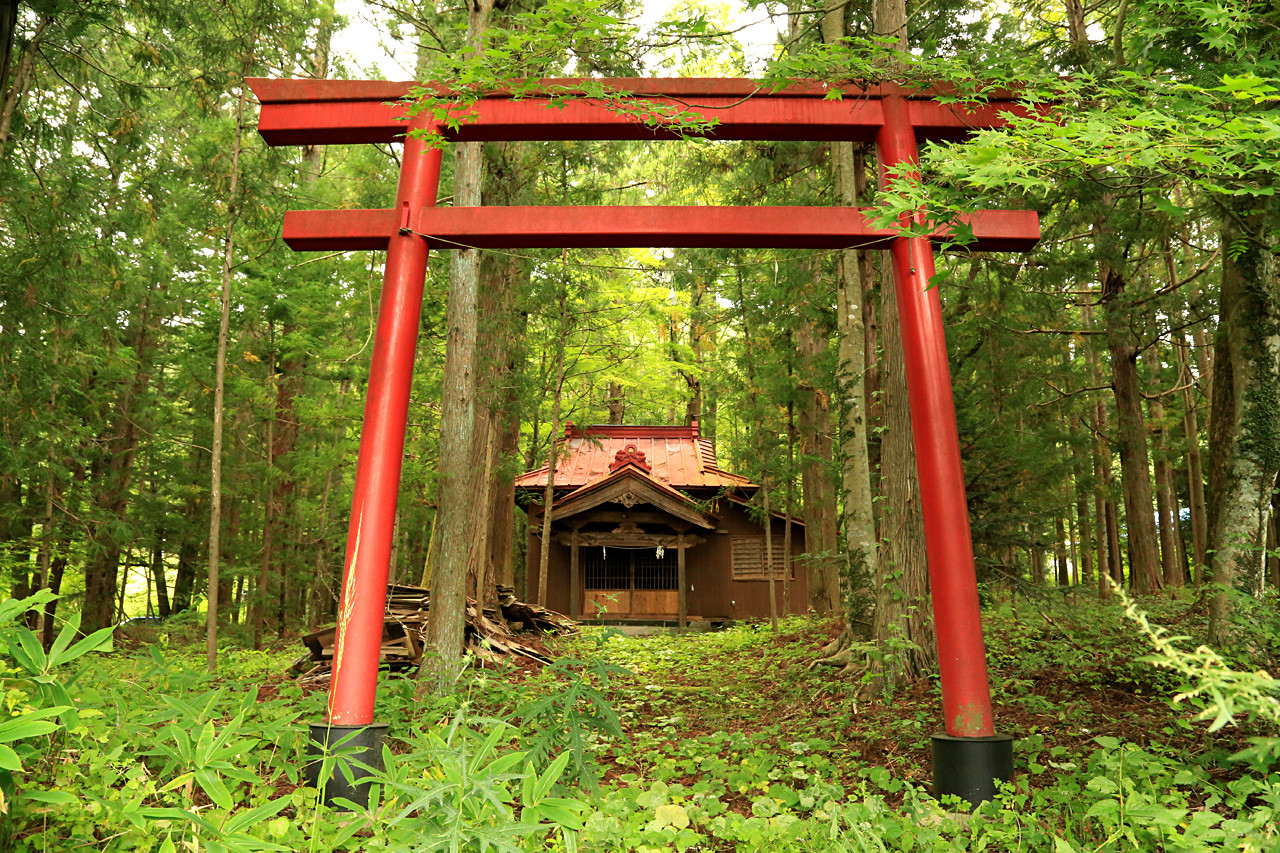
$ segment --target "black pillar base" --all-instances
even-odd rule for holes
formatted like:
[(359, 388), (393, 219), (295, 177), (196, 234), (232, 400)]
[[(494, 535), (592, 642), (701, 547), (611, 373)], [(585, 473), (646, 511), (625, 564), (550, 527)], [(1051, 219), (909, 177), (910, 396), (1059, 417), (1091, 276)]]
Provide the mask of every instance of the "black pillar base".
[[(368, 806), (370, 775), (385, 770), (382, 748), (388, 724), (376, 723), (361, 725), (336, 725), (323, 722), (309, 724), (310, 737), (306, 752), (307, 763), (304, 768), (304, 776), (309, 784), (321, 791), (321, 798), (325, 805), (340, 809), (345, 808), (333, 802), (340, 797), (363, 807)], [(328, 778), (320, 779), (326, 755), (330, 757)]]
[(1013, 776), (1013, 736), (997, 735), (981, 737), (959, 737), (936, 733), (932, 738), (934, 794), (939, 799), (948, 794), (958, 796), (975, 808), (983, 802), (995, 798), (1000, 782), (1009, 782)]

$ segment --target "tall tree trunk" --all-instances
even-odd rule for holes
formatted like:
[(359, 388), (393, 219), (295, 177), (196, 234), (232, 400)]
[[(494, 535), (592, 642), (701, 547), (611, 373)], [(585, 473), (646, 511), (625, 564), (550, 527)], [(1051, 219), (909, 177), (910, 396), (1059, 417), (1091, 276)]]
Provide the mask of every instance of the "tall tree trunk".
[(1270, 580), (1271, 585), (1276, 588), (1280, 588), (1280, 483), (1273, 492), (1271, 503), (1270, 522), (1269, 526), (1270, 534), (1268, 549)]
[[(1193, 557), (1191, 569), (1194, 583), (1198, 586), (1203, 581), (1208, 559), (1208, 521), (1200, 438), (1200, 430), (1195, 389), (1187, 388), (1184, 392), (1182, 430), (1182, 437), (1186, 463), (1190, 519), (1192, 531)], [(1191, 377), (1184, 346), (1178, 345), (1179, 363), (1184, 384), (1189, 384)]]
[(19, 4), (20, 0), (3, 0), (0, 4), (0, 96), (7, 91), (12, 51), (18, 20)]
[[(133, 560), (134, 543), (132, 539), (122, 554), (122, 576), (117, 588), (117, 596), (114, 613), (111, 624), (119, 624), (124, 618), (126, 596), (130, 579), (131, 569), (137, 566)], [(144, 570), (144, 580), (146, 574)]]
[(1108, 345), (1111, 353), (1112, 381), (1117, 410), (1117, 443), (1120, 456), (1129, 550), (1131, 555), (1131, 584), (1138, 593), (1150, 593), (1159, 588), (1159, 558), (1157, 552), (1158, 535), (1155, 526), (1146, 427), (1141, 405), (1140, 381), (1137, 366), (1138, 347), (1125, 294), (1126, 281), (1122, 273), (1105, 258), (1099, 261)]
[[(480, 484), (472, 464), (480, 367), (477, 349), (479, 325), (479, 252), (467, 249), (451, 251), (450, 283), (446, 312), (446, 353), (442, 386), (442, 405), (440, 431), (440, 497), (436, 524), (439, 528), (439, 560), (433, 568), (432, 607), (428, 615), (425, 646), (430, 653), (421, 669), (422, 688), (439, 693), (451, 690), (453, 673), (462, 654), (467, 571), (471, 553), (470, 504), (476, 502)], [(481, 143), (456, 143), (453, 197), (455, 206), (480, 206), (483, 178), (483, 151)], [(482, 40), (495, 0), (472, 0), (468, 7), (467, 50), (473, 54), (482, 50)]]
[[(298, 329), (286, 302), (278, 302), (272, 309), (281, 315), (280, 354), (273, 345), (274, 368), (272, 372), (274, 415), (271, 438), (268, 449), (273, 476), (267, 498), (267, 508), (271, 509), (273, 525), (272, 543), (279, 542), (281, 547), (273, 549), (273, 564), (268, 570), (278, 578), (278, 607), (277, 634), (282, 640), (287, 627), (287, 614), (294, 612), (305, 621), (305, 612), (314, 598), (303, 592), (296, 608), (290, 606), (292, 567), (300, 567), (305, 527), (293, 510), (298, 487), (296, 469), (293, 458), (300, 432), (296, 401), (303, 389), (303, 375), (307, 360), (305, 349), (297, 346), (293, 339)], [(328, 76), (334, 21), (333, 0), (322, 0), (317, 9), (317, 30), (308, 70), (313, 78), (322, 79)], [(302, 161), (305, 169), (302, 181), (304, 188), (311, 188), (323, 174), (324, 146), (308, 145), (303, 148)], [(328, 499), (333, 472), (327, 473), (320, 514), (322, 527), (327, 524)], [(320, 554), (318, 550), (315, 572), (304, 588), (323, 589)], [(264, 546), (268, 538), (264, 529)]]
[[(293, 455), (297, 446), (300, 428), (296, 404), (302, 388), (306, 357), (292, 340), (299, 330), (296, 323), (286, 320), (282, 326), (278, 345), (273, 347), (274, 369), (274, 415), (271, 424), (270, 467), (273, 473), (268, 500), (273, 512), (273, 544), (270, 573), (275, 579), (281, 611), (287, 613), (293, 610), (288, 604), (294, 573), (291, 569), (297, 550), (300, 527), (295, 524), (296, 516), (292, 509), (297, 503), (298, 482)], [(277, 624), (277, 633), (282, 637), (287, 625), (282, 617)], [(276, 352), (282, 345), (284, 352)]]
[[(12, 78), (12, 83), (0, 91), (4, 99), (0, 106), (0, 159), (4, 156), (11, 134), (12, 120), (19, 102), (34, 78), (35, 70), (35, 60), (49, 27), (55, 23), (55, 16), (50, 15), (40, 18), (36, 28), (26, 45), (18, 66)], [(6, 63), (10, 61), (6, 52)]]
[(800, 440), (802, 495), (806, 525), (806, 549), (812, 556), (809, 562), (810, 584), (810, 604), (820, 614), (826, 615), (840, 613), (840, 577), (839, 573), (835, 484), (833, 480), (833, 446), (829, 398), (822, 389), (827, 384), (818, 376), (817, 365), (826, 347), (826, 336), (813, 320), (801, 320), (796, 332), (796, 344), (801, 376), (797, 395), (797, 426)]
[[(1094, 558), (1097, 533), (1089, 515), (1089, 492), (1086, 486), (1086, 456), (1077, 452), (1074, 462), (1074, 474), (1076, 521), (1079, 544), (1078, 548), (1079, 560), (1079, 581), (1082, 587), (1087, 586), (1093, 579)], [(1072, 416), (1072, 433), (1080, 434), (1081, 424), (1080, 416), (1077, 414)]]
[(1076, 528), (1076, 519), (1074, 513), (1076, 506), (1074, 501), (1066, 513), (1066, 531), (1067, 541), (1063, 549), (1067, 553), (1070, 563), (1070, 575), (1068, 583), (1078, 586), (1082, 583), (1080, 554)]
[(491, 422), (495, 412), (479, 403), (476, 410), (483, 411), (486, 417), (476, 421), (472, 452), (472, 469), (475, 473), (476, 492), (473, 499), (470, 524), (471, 539), (468, 549), (467, 594), (481, 605), (496, 603), (489, 562), (489, 537), (491, 530), (491, 481), (495, 478), (498, 428)]
[(1164, 422), (1163, 408), (1158, 399), (1150, 401), (1149, 408), (1150, 417), (1155, 427), (1156, 452), (1155, 459), (1156, 500), (1159, 523), (1161, 568), (1164, 587), (1176, 587), (1184, 585), (1184, 570), (1179, 561), (1177, 540), (1178, 506), (1173, 469), (1168, 457), (1167, 427)]
[(492, 466), (495, 473), (489, 482), (490, 526), (488, 563), (492, 568), (492, 581), (503, 586), (514, 586), (514, 544), (515, 512), (514, 479), (507, 474), (508, 461), (516, 457), (519, 450), (519, 419), (513, 407), (504, 407), (498, 411)]
[[(875, 518), (871, 474), (873, 468), (868, 439), (869, 397), (878, 386), (878, 374), (873, 374), (876, 349), (873, 300), (866, 297), (874, 287), (874, 273), (870, 251), (861, 249), (842, 252), (838, 261), (837, 302), (838, 365), (837, 370), (838, 415), (840, 428), (839, 450), (843, 504), (844, 561), (841, 567), (841, 611), (846, 621), (840, 644), (847, 647), (853, 640), (853, 621), (866, 615), (858, 611), (853, 590), (863, 585), (880, 583), (881, 568)], [(832, 159), (837, 200), (843, 207), (855, 207), (869, 198), (866, 164), (867, 145), (844, 142), (832, 142)], [(834, 44), (846, 35), (846, 5), (838, 0), (826, 0), (822, 24), (823, 43)]]
[(559, 457), (561, 405), (565, 373), (565, 353), (568, 328), (568, 316), (567, 295), (562, 292), (559, 299), (560, 309), (556, 354), (556, 377), (552, 397), (552, 418), (547, 459), (548, 478), (544, 494), (541, 525), (539, 573), (536, 602), (545, 607), (548, 581), (555, 478)]
[[(880, 559), (881, 577), (876, 590), (876, 609), (873, 621), (873, 637), (881, 649), (891, 648), (895, 638), (907, 642), (901, 654), (885, 655), (881, 673), (886, 685), (892, 688), (931, 669), (936, 661), (936, 643), (928, 598), (928, 572), (902, 342), (895, 291), (887, 264), (881, 273), (881, 347), (880, 378), (884, 414), (881, 453), (881, 488), (884, 499), (880, 529), (883, 546)], [(895, 50), (903, 54), (908, 50), (906, 0), (874, 0), (872, 10), (873, 30), (879, 38), (889, 39)]]
[(1088, 59), (1086, 52), (1089, 46), (1089, 39), (1087, 29), (1086, 9), (1081, 0), (1065, 0), (1065, 9), (1067, 21), (1068, 40), (1075, 55), (1073, 59), (1076, 65), (1083, 65)]
[[(207, 545), (201, 531), (207, 532), (207, 525), (202, 524), (205, 506), (203, 494), (189, 494), (183, 505), (182, 518), (178, 523), (177, 566), (173, 585), (171, 606), (174, 613), (188, 611), (192, 605), (203, 547)], [(203, 460), (203, 454), (193, 448), (190, 457), (190, 464), (196, 469)]]
[(1208, 534), (1213, 582), (1219, 587), (1210, 601), (1210, 639), (1215, 645), (1226, 643), (1231, 615), (1230, 589), (1247, 587), (1256, 571), (1257, 519), (1270, 505), (1280, 464), (1280, 326), (1280, 263), (1277, 259), (1277, 206), (1272, 202), (1264, 210), (1237, 210), (1225, 219), (1221, 238), (1224, 249), (1218, 325), (1214, 343), (1212, 398), (1209, 443)]
[[(1175, 354), (1179, 371), (1178, 384), (1182, 386), (1183, 417), (1182, 429), (1188, 486), (1188, 499), (1193, 545), (1193, 558), (1191, 568), (1193, 582), (1198, 585), (1202, 581), (1207, 559), (1207, 517), (1201, 452), (1196, 379), (1190, 367), (1189, 345), (1184, 331), (1180, 326), (1175, 332)], [(1172, 249), (1166, 240), (1163, 251), (1169, 287), (1178, 281)]]
[[(52, 549), (47, 587), (55, 596), (60, 594), (65, 573), (73, 547), (74, 529), (66, 520), (77, 518), (80, 513), (80, 499), (81, 489), (73, 487), (65, 490), (67, 501), (62, 522), (56, 525), (55, 540)], [(46, 604), (43, 610), (41, 642), (45, 650), (49, 649), (58, 632), (58, 627), (55, 617), (59, 599), (55, 598)], [(77, 484), (83, 484), (87, 472), (78, 465), (73, 468), (73, 477)]]
[(625, 404), (624, 389), (620, 382), (610, 381), (607, 386), (606, 397), (606, 406), (608, 413), (608, 425), (620, 425), (624, 424)]
[(787, 431), (787, 466), (784, 481), (786, 485), (783, 554), (783, 612), (790, 615), (792, 606), (791, 587), (793, 529), (792, 520), (794, 508), (794, 477), (796, 428), (793, 403), (789, 401), (787, 408), (788, 412)]
[[(1124, 560), (1127, 553), (1122, 547), (1120, 536), (1119, 505), (1113, 500), (1108, 500), (1106, 506), (1107, 516), (1108, 556), (1110, 563), (1110, 578), (1118, 586), (1122, 586), (1124, 582)], [(1132, 565), (1130, 561), (1130, 573), (1132, 576)]]
[[(476, 340), (478, 324), (477, 250), (453, 250), (446, 323), (447, 331), (440, 434), (438, 534), (440, 538), (438, 559), (432, 570), (432, 607), (428, 616), (427, 646), (434, 656), (422, 669), (422, 677), (434, 680), (434, 690), (447, 691), (450, 680), (448, 676), (462, 654), (466, 578), (470, 552), (469, 503), (476, 499), (477, 479), (472, 463), (478, 371)], [(456, 153), (454, 202), (473, 207), (479, 203), (481, 145), (477, 143), (458, 143)]]
[[(754, 431), (754, 451), (760, 460), (760, 487), (759, 494), (761, 498), (764, 530), (764, 567), (767, 579), (767, 591), (772, 629), (776, 632), (778, 628), (777, 613), (776, 584), (772, 561), (773, 538), (770, 505), (770, 492), (772, 477), (772, 461), (776, 451), (769, 437), (769, 431), (761, 422)], [(747, 384), (748, 411), (755, 417), (763, 421), (756, 367), (757, 357), (754, 347), (755, 338), (749, 318), (742, 271), (738, 270), (737, 278), (739, 306), (742, 314), (744, 364)]]
[[(1094, 439), (1093, 454), (1095, 482), (1095, 515), (1099, 598), (1106, 598), (1111, 594), (1110, 579), (1119, 583), (1121, 567), (1118, 534), (1118, 519), (1112, 498), (1113, 484), (1111, 453), (1107, 438), (1108, 422), (1105, 406), (1101, 398), (1096, 398), (1090, 410), (1090, 421)], [(1092, 347), (1085, 347), (1086, 361), (1090, 375), (1095, 383), (1101, 383), (1102, 373), (1097, 356)], [(1091, 307), (1086, 302), (1081, 309), (1083, 324), (1086, 329), (1092, 329), (1094, 324)]]
[[(233, 488), (224, 491), (223, 514), (224, 544), (222, 554), (228, 557), (228, 563), (239, 564), (237, 557), (245, 550), (240, 539), (243, 497)], [(233, 576), (223, 572), (220, 576), (218, 586), (219, 618), (223, 623), (237, 624), (241, 623), (240, 610), (245, 598), (241, 595), (233, 595), (233, 589), (244, 588), (246, 577), (242, 571)], [(242, 465), (231, 466), (237, 470), (243, 470)], [(248, 622), (247, 613), (243, 621)]]
[[(45, 511), (42, 522), (42, 531), (37, 558), (39, 576), (35, 586), (36, 590), (49, 588), (50, 571), (55, 541), (55, 507), (61, 496), (60, 483), (54, 476), (52, 467), (53, 459), (49, 458), (50, 466), (46, 482)], [(44, 611), (42, 610), (33, 617), (32, 627), (38, 635), (43, 632)]]
[[(508, 362), (504, 401), (498, 410), (496, 454), (495, 462), (499, 475), (492, 478), (490, 485), (491, 526), (489, 563), (494, 567), (494, 581), (505, 586), (514, 586), (515, 510), (514, 479), (506, 474), (510, 461), (519, 457), (520, 423), (514, 375), (518, 368), (513, 351)], [(521, 340), (524, 334), (516, 333)]]
[(908, 651), (885, 659), (884, 672), (886, 685), (893, 688), (928, 671), (936, 659), (936, 646), (928, 601), (928, 575), (918, 483), (895, 290), (891, 281), (882, 280), (880, 289), (882, 326), (881, 380), (884, 416), (881, 450), (881, 483), (883, 496), (881, 521), (881, 576), (876, 589), (876, 608), (873, 621), (873, 637), (883, 650), (908, 641)]
[[(275, 410), (267, 418), (265, 446), (268, 475), (264, 492), (263, 524), (259, 573), (254, 591), (252, 611), (253, 635), (253, 647), (255, 651), (262, 651), (264, 642), (267, 602), (272, 569), (276, 513), (275, 486), (272, 477), (275, 465), (275, 437), (274, 433), (275, 419)], [(272, 341), (267, 367), (269, 390), (274, 391), (275, 379), (274, 326), (269, 322), (269, 336)], [(273, 399), (276, 394), (269, 394)]]
[(118, 396), (112, 416), (102, 437), (102, 454), (93, 464), (90, 479), (94, 509), (90, 526), (90, 552), (85, 565), (85, 600), (83, 605), (81, 630), (87, 634), (112, 624), (114, 619), (120, 561), (126, 545), (119, 537), (118, 527), (127, 514), (134, 459), (139, 442), (138, 407), (150, 383), (153, 322), (148, 299), (130, 320), (125, 335), (125, 343), (133, 352), (137, 362), (133, 378)]
[(1065, 588), (1071, 585), (1067, 553), (1068, 547), (1068, 542), (1063, 518), (1060, 514), (1055, 517), (1055, 561), (1057, 586)]
[[(48, 438), (46, 456), (45, 501), (40, 542), (37, 556), (38, 578), (35, 586), (36, 590), (48, 588), (51, 563), (54, 544), (55, 508), (61, 494), (61, 480), (54, 474), (57, 467), (56, 452), (56, 438), (52, 434)], [(52, 367), (56, 374), (60, 362), (61, 320), (55, 319), (53, 334), (54, 342), (52, 357)], [(37, 635), (43, 635), (44, 619), (44, 609), (27, 616)], [(58, 385), (56, 378), (51, 384), (49, 401), (50, 411), (56, 410)]]
[(774, 632), (778, 632), (778, 613), (776, 583), (776, 576), (773, 566), (773, 529), (770, 502), (770, 488), (768, 476), (762, 478), (761, 494), (764, 519), (765, 549), (765, 568), (768, 580), (768, 593), (771, 627)]
[(687, 386), (686, 412), (684, 422), (687, 427), (702, 421), (704, 406), (704, 388), (701, 380), (704, 357), (704, 342), (709, 334), (706, 318), (710, 290), (706, 275), (697, 275), (695, 279), (690, 301), (689, 336), (689, 345), (694, 367), (688, 371), (681, 371)]
[(250, 67), (250, 60), (246, 57), (242, 65), (239, 96), (236, 103), (235, 124), (230, 170), (230, 179), (223, 244), (220, 301), (220, 317), (215, 368), (210, 483), (210, 518), (207, 583), (208, 606), (206, 618), (206, 667), (212, 673), (217, 671), (217, 646), (220, 575), (222, 496), (222, 458), (225, 382), (230, 311), (230, 296), (235, 250), (235, 231), (238, 218), (238, 196), (245, 110), (249, 89), (244, 81)]
[[(484, 606), (497, 608), (496, 581), (511, 575), (512, 534), (514, 523), (514, 482), (503, 470), (504, 453), (518, 445), (519, 401), (514, 373), (524, 356), (522, 331), (528, 320), (515, 311), (517, 293), (528, 281), (531, 267), (513, 254), (487, 256), (481, 260), (479, 308), (478, 353), (482, 363), (472, 453), (476, 469), (486, 472), (479, 486), (481, 498), (473, 502), (473, 556), (468, 574), (475, 579), (478, 601)], [(485, 199), (489, 205), (516, 205), (522, 202), (530, 176), (521, 142), (491, 143), (485, 147), (486, 168)]]
[[(181, 541), (177, 557), (177, 570), (174, 578), (172, 608), (174, 612), (183, 612), (190, 609), (195, 589), (196, 565), (201, 556), (198, 549), (198, 543), (194, 537), (186, 537)], [(189, 499), (188, 504), (194, 503), (194, 499)]]
[[(873, 272), (869, 250), (845, 250), (838, 261), (837, 308), (838, 357), (837, 382), (841, 477), (844, 510), (842, 522), (845, 552), (842, 612), (846, 619), (846, 632), (851, 630), (854, 603), (851, 592), (856, 584), (876, 581), (879, 576), (879, 550), (877, 542), (871, 478), (871, 462), (868, 445), (868, 362), (875, 359), (874, 341), (867, 340), (875, 332), (868, 327), (864, 294), (872, 287)], [(856, 207), (869, 196), (866, 167), (867, 146), (840, 141), (831, 143), (836, 196), (841, 207)], [(846, 35), (846, 4), (838, 0), (825, 0), (821, 34), (825, 44), (835, 44)]]
[[(338, 543), (330, 541), (331, 518), (330, 501), (334, 485), (335, 469), (330, 466), (326, 471), (319, 512), (319, 519), (314, 541), (315, 549), (313, 560), (312, 594), (310, 598), (308, 621), (309, 627), (314, 630), (335, 616), (343, 568)], [(344, 377), (339, 384), (337, 405), (341, 407), (341, 401), (350, 392), (351, 380)], [(341, 444), (346, 432), (346, 425), (340, 422), (332, 439), (335, 444)]]
[(161, 619), (168, 618), (172, 613), (168, 593), (168, 586), (165, 571), (164, 553), (162, 545), (162, 531), (156, 530), (156, 542), (153, 546), (151, 558), (151, 577), (155, 587), (157, 603), (157, 614)]
[[(48, 586), (49, 590), (56, 595), (61, 594), (61, 587), (68, 561), (67, 553), (71, 547), (70, 536), (64, 538), (51, 562)], [(50, 601), (45, 605), (42, 616), (43, 622), (41, 638), (42, 646), (48, 652), (57, 634), (57, 623), (55, 619), (58, 598)]]

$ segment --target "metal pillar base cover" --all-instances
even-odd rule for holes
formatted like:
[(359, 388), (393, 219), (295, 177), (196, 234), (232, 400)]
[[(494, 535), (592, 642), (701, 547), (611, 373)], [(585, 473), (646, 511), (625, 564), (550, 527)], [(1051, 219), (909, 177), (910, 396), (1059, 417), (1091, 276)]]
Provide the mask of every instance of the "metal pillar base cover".
[(1000, 783), (1010, 781), (1013, 776), (1013, 736), (997, 735), (974, 737), (961, 737), (936, 733), (932, 738), (934, 794), (939, 800), (947, 795), (954, 795), (969, 803), (972, 808), (995, 797)]
[[(306, 751), (307, 762), (304, 768), (304, 777), (310, 785), (320, 790), (324, 805), (339, 809), (346, 807), (334, 802), (338, 799), (345, 799), (361, 807), (368, 806), (370, 777), (385, 770), (382, 747), (389, 724), (338, 725), (324, 722), (309, 724), (310, 736)], [(327, 756), (329, 761), (327, 778), (321, 778)]]

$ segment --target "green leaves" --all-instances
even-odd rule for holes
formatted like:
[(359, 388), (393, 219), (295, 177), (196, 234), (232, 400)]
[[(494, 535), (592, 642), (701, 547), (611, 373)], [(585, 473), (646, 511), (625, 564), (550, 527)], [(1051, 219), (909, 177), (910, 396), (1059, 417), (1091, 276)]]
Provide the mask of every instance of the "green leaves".
[(51, 683), (50, 678), (54, 669), (78, 659), (92, 652), (109, 649), (112, 641), (113, 628), (104, 628), (73, 642), (79, 631), (82, 616), (76, 612), (63, 625), (46, 654), (38, 637), (29, 629), (22, 625), (12, 625), (2, 633), (14, 661), (31, 676), (42, 683)]
[[(203, 714), (198, 711), (162, 728), (159, 733), (162, 741), (145, 754), (164, 759), (165, 771), (178, 773), (162, 790), (172, 790), (197, 784), (215, 804), (224, 809), (231, 809), (235, 804), (232, 789), (226, 784), (226, 780), (256, 784), (262, 781), (258, 775), (243, 766), (242, 756), (250, 754), (257, 744), (255, 739), (242, 736), (245, 719), (243, 711), (218, 728), (212, 720), (199, 721)], [(206, 712), (219, 694), (215, 693), (206, 708)], [(196, 710), (182, 703), (175, 703), (181, 708)], [(191, 737), (191, 730), (197, 726), (195, 737)]]
[(55, 706), (47, 708), (19, 712), (6, 720), (0, 721), (0, 769), (12, 772), (21, 772), (23, 768), (18, 754), (10, 744), (26, 739), (47, 735), (62, 728), (62, 724), (45, 718), (57, 716), (71, 709), (66, 706)]
[[(415, 731), (409, 741), (410, 751), (398, 759), (381, 781), (385, 788), (383, 809), (388, 810), (375, 831), (395, 840), (413, 839), (415, 849), (450, 851), (522, 851), (518, 839), (541, 839), (557, 828), (562, 830), (566, 846), (573, 848), (572, 830), (580, 827), (585, 804), (576, 800), (547, 796), (562, 776), (570, 756), (559, 755), (540, 776), (523, 751), (498, 748), (512, 737), (513, 727), (500, 720), (469, 717), (464, 706), (446, 725)], [(515, 814), (515, 789), (521, 792), (519, 819)]]
[(1257, 104), (1267, 101), (1275, 101), (1280, 100), (1280, 89), (1270, 81), (1253, 74), (1247, 74), (1236, 76), (1229, 74), (1224, 74), (1222, 78), (1222, 86), (1216, 87), (1210, 90), (1224, 92), (1237, 99), (1250, 101)]
[(1208, 731), (1213, 732), (1235, 722), (1237, 717), (1262, 720), (1280, 729), (1280, 680), (1263, 670), (1239, 671), (1231, 668), (1217, 652), (1202, 644), (1190, 652), (1179, 646), (1187, 637), (1170, 635), (1167, 629), (1151, 624), (1146, 614), (1123, 591), (1119, 591), (1128, 618), (1134, 622), (1155, 647), (1157, 653), (1145, 659), (1154, 665), (1182, 675), (1188, 682), (1187, 688), (1173, 698), (1176, 703), (1201, 700), (1205, 703), (1197, 718), (1211, 721)]
[(561, 657), (543, 670), (543, 676), (555, 687), (543, 688), (544, 694), (525, 703), (515, 713), (529, 733), (528, 751), (536, 760), (542, 760), (554, 753), (562, 753), (557, 760), (572, 761), (571, 780), (594, 788), (597, 783), (598, 766), (587, 750), (589, 743), (596, 738), (622, 738), (623, 732), (621, 722), (607, 695), (610, 678), (628, 672), (599, 658), (584, 661)]
[(582, 816), (590, 807), (579, 799), (549, 796), (552, 787), (559, 783), (571, 757), (570, 753), (564, 751), (539, 776), (531, 762), (525, 764), (525, 775), (522, 785), (521, 808), (521, 821), (528, 823), (549, 822), (571, 830), (580, 830), (583, 825)]

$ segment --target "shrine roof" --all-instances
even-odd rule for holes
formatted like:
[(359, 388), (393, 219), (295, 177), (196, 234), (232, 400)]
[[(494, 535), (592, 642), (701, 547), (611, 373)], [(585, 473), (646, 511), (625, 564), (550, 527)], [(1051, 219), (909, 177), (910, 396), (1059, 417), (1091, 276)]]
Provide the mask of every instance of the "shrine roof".
[[(621, 455), (626, 458), (630, 447), (643, 456), (649, 478), (672, 489), (717, 489), (731, 488), (754, 490), (758, 487), (747, 478), (724, 471), (717, 466), (713, 442), (699, 435), (697, 422), (689, 426), (621, 425), (566, 426), (561, 457), (557, 465), (554, 484), (556, 488), (578, 488), (605, 478), (615, 469)], [(546, 466), (515, 478), (516, 489), (544, 489), (548, 481)]]

